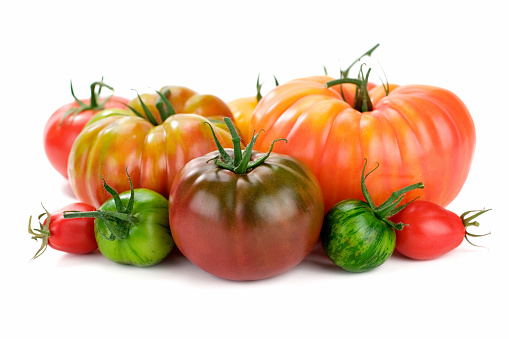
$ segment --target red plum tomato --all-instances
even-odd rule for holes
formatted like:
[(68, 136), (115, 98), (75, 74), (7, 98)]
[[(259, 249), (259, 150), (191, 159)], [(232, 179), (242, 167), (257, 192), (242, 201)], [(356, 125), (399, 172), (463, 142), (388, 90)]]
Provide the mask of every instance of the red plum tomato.
[(50, 214), (46, 209), (46, 213), (39, 215), (39, 220), (45, 216), (44, 221), (40, 222), (40, 229), (32, 230), (30, 217), (29, 232), (34, 240), (41, 239), (43, 243), (41, 247), (34, 257), (34, 259), (41, 255), (49, 245), (51, 248), (68, 253), (77, 254), (83, 254), (95, 251), (98, 247), (95, 236), (94, 229), (94, 218), (88, 218), (64, 219), (64, 211), (93, 211), (97, 210), (93, 206), (80, 202), (69, 204)]
[[(390, 219), (395, 222), (400, 222), (406, 225), (402, 230), (396, 232), (396, 251), (405, 256), (413, 259), (422, 260), (427, 260), (439, 257), (455, 249), (462, 243), (465, 238), (468, 240), (468, 236), (478, 236), (467, 232), (466, 227), (471, 226), (479, 226), (478, 222), (472, 222), (473, 218), (487, 211), (488, 210), (476, 211), (471, 211), (460, 216), (430, 201), (418, 200), (413, 202), (403, 210)], [(467, 214), (471, 212), (478, 212), (474, 215), (467, 218)]]

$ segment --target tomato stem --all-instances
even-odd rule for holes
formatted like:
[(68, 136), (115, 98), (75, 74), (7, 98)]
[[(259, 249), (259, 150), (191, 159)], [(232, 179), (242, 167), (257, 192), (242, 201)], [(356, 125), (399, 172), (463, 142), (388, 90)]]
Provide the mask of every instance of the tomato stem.
[[(261, 89), (263, 85), (263, 83), (260, 83), (260, 74), (258, 74), (256, 85), (257, 92), (256, 97), (257, 102), (259, 102), (262, 98)], [(276, 88), (278, 85), (279, 87), (279, 83), (275, 75), (273, 75), (274, 80)]]
[[(354, 103), (354, 108), (361, 112), (373, 111), (373, 106), (371, 100), (369, 96), (368, 87), (368, 80), (371, 69), (369, 67), (365, 77), (362, 68), (366, 64), (362, 64), (359, 73), (358, 79), (349, 78), (349, 73), (352, 67), (361, 61), (366, 56), (370, 57), (371, 55), (380, 44), (376, 44), (376, 45), (363, 54), (358, 58), (346, 69), (340, 71), (340, 79), (333, 80), (325, 84), (327, 88), (331, 87), (335, 85), (341, 85), (346, 83), (350, 83), (356, 85), (357, 87)], [(340, 86), (340, 92), (342, 97), (345, 102), (346, 100), (343, 90), (343, 86)], [(324, 68), (326, 75), (328, 71)], [(388, 88), (386, 92), (388, 95)]]
[[(88, 105), (83, 102), (76, 97), (71, 80), (70, 86), (71, 88), (71, 94), (75, 100), (78, 105), (78, 108), (72, 108), (66, 111), (63, 115), (59, 123), (62, 124), (68, 116), (74, 116), (84, 111), (91, 110), (101, 110), (105, 108), (104, 106), (107, 101), (113, 96), (113, 93), (109, 96), (103, 100), (99, 100), (101, 91), (104, 86), (109, 89), (113, 92), (114, 90), (112, 87), (103, 82), (103, 77), (100, 81), (93, 82), (90, 86), (91, 92), (90, 98), (90, 102)], [(97, 86), (99, 86), (97, 90), (96, 89)]]
[[(473, 226), (479, 227), (480, 226), (479, 222), (472, 220), (483, 214), (486, 212), (490, 211), (491, 209), (485, 210), (487, 209), (482, 209), (484, 210), (476, 210), (468, 211), (462, 214), (460, 217), (465, 228), (465, 239), (472, 245), (478, 247), (482, 247), (471, 242), (469, 238), (470, 237), (480, 237), (485, 236), (491, 234), (491, 232), (489, 232), (485, 234), (475, 234), (471, 233), (466, 230), (468, 227)], [(467, 218), (467, 216), (471, 213), (475, 213), (475, 214)]]
[(220, 155), (214, 159), (214, 163), (219, 167), (229, 170), (237, 174), (244, 174), (249, 170), (263, 163), (270, 155), (272, 151), (274, 143), (281, 140), (288, 141), (285, 139), (277, 139), (272, 142), (269, 152), (263, 156), (253, 161), (250, 161), (254, 145), (258, 136), (261, 131), (257, 133), (253, 132), (253, 136), (250, 142), (242, 152), (240, 141), (241, 140), (230, 118), (225, 117), (224, 120), (231, 134), (234, 147), (234, 157), (232, 158), (224, 149), (217, 138), (211, 123), (205, 122), (210, 127), (212, 134)]
[(363, 54), (352, 63), (346, 70), (340, 70), (341, 78), (348, 78), (348, 76), (349, 72), (354, 65), (361, 61), (361, 59), (365, 57), (366, 56), (371, 56), (375, 49), (379, 47), (380, 44), (378, 42), (376, 45), (369, 50)]
[(101, 210), (80, 212), (82, 211), (64, 211), (63, 215), (65, 219), (74, 218), (80, 218), (89, 217), (103, 220), (107, 230), (110, 234), (108, 237), (102, 228), (97, 228), (98, 232), (106, 239), (112, 241), (118, 238), (118, 239), (123, 240), (128, 236), (130, 227), (137, 219), (132, 213), (134, 202), (134, 190), (132, 182), (126, 167), (126, 173), (129, 179), (131, 192), (129, 201), (127, 206), (124, 206), (118, 193), (110, 186), (106, 183), (105, 179), (101, 176), (105, 190), (112, 195), (113, 200), (114, 199), (116, 211), (111, 211)]
[(368, 88), (368, 79), (372, 68), (368, 68), (365, 77), (361, 67), (359, 75), (359, 79), (347, 78), (342, 78), (330, 81), (325, 84), (327, 88), (340, 84), (344, 84), (348, 83), (353, 84), (357, 86), (353, 108), (361, 112), (367, 112), (373, 110), (373, 105), (370, 98)]
[(365, 162), (363, 167), (361, 181), (361, 190), (365, 200), (378, 218), (388, 223), (392, 227), (397, 230), (401, 230), (406, 225), (402, 223), (395, 223), (388, 219), (390, 217), (396, 214), (402, 210), (415, 200), (418, 198), (418, 197), (403, 205), (398, 206), (405, 196), (406, 193), (415, 189), (423, 189), (424, 187), (422, 182), (410, 185), (393, 192), (387, 200), (377, 207), (372, 199), (366, 186), (365, 179), (379, 167), (379, 162), (376, 167), (365, 175), (365, 171), (367, 164), (367, 158), (364, 158)]
[[(171, 93), (169, 89), (165, 89), (162, 93), (158, 91), (156, 91), (159, 97), (157, 99), (155, 105), (159, 113), (162, 123), (169, 117), (176, 114), (176, 113), (167, 96)], [(160, 125), (150, 110), (146, 105), (139, 94), (137, 93), (138, 100), (139, 100), (145, 115), (144, 115), (139, 112), (134, 108), (132, 106), (126, 105), (131, 111), (139, 117), (148, 120), (151, 124), (155, 126)]]
[(257, 92), (256, 99), (258, 103), (262, 98), (261, 90), (262, 84), (260, 84), (260, 74), (258, 74), (256, 85)]

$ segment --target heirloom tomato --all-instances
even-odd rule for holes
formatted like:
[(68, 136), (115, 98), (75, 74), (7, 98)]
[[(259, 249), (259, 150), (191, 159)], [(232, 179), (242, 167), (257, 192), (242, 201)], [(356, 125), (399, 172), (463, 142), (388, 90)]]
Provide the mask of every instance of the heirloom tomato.
[(52, 166), (62, 175), (67, 179), (67, 169), (70, 150), (76, 138), (83, 128), (94, 115), (99, 111), (108, 108), (125, 108), (129, 100), (121, 97), (111, 95), (101, 100), (100, 94), (103, 87), (113, 90), (110, 86), (102, 82), (95, 82), (91, 84), (91, 96), (89, 99), (79, 100), (75, 95), (71, 83), (71, 93), (75, 100), (74, 102), (65, 105), (56, 110), (50, 117), (45, 126), (43, 135), (44, 149), (48, 159)]
[[(382, 202), (386, 193), (416, 182), (423, 182), (426, 188), (420, 193), (423, 199), (445, 206), (455, 198), (465, 182), (471, 166), (476, 140), (474, 123), (466, 106), (457, 96), (448, 90), (432, 86), (416, 85), (401, 86), (390, 84), (380, 85), (369, 90), (368, 72), (359, 79), (344, 78), (334, 81), (330, 76), (315, 76), (293, 80), (278, 86), (263, 97), (253, 113), (251, 129), (263, 129), (267, 132), (260, 136), (256, 149), (266, 149), (275, 136), (288, 139), (288, 143), (279, 143), (274, 146), (274, 152), (290, 155), (302, 160), (311, 168), (322, 186), (326, 210), (338, 202), (349, 198), (362, 199), (358, 174), (363, 166), (363, 159), (367, 158), (381, 164), (380, 170), (375, 173), (371, 193), (373, 199), (378, 205)], [(404, 201), (410, 201), (416, 197), (417, 192), (409, 192)]]
[(144, 188), (134, 189), (128, 173), (130, 190), (119, 194), (102, 179), (105, 191), (111, 194), (111, 198), (104, 203), (97, 211), (85, 212), (64, 212), (64, 218), (71, 220), (84, 217), (94, 221), (95, 236), (100, 252), (108, 259), (114, 262), (142, 267), (152, 266), (163, 260), (170, 253), (174, 246), (168, 222), (168, 200), (158, 193)]
[(465, 212), (460, 216), (438, 205), (428, 201), (419, 200), (414, 202), (408, 207), (391, 218), (395, 222), (400, 222), (409, 225), (396, 232), (396, 251), (409, 258), (420, 260), (434, 259), (447, 253), (458, 247), (465, 239), (471, 244), (469, 237), (478, 237), (483, 235), (472, 234), (465, 229), (470, 226), (479, 226), (479, 223), (473, 219), (489, 210), (471, 211)]
[(176, 245), (186, 258), (205, 271), (222, 278), (233, 280), (256, 280), (271, 277), (284, 272), (299, 264), (313, 248), (319, 237), (324, 210), (321, 189), (314, 175), (304, 163), (292, 157), (271, 153), (272, 148), (265, 154), (251, 151), (258, 135), (254, 136), (243, 152), (240, 147), (240, 138), (230, 120), (225, 119), (233, 137), (234, 149), (225, 149), (217, 142), (218, 150), (192, 160), (177, 174), (171, 189), (169, 203), (170, 226)]
[[(149, 95), (139, 96), (129, 104), (129, 109), (110, 109), (101, 111), (87, 124), (74, 143), (69, 159), (69, 180), (72, 190), (80, 200), (98, 207), (109, 198), (104, 190), (99, 175), (103, 176), (111, 187), (120, 192), (126, 191), (130, 188), (123, 175), (124, 168), (128, 168), (135, 188), (146, 188), (159, 193), (167, 198), (174, 176), (191, 159), (206, 154), (215, 149), (215, 142), (205, 122), (211, 122), (219, 140), (231, 145), (227, 130), (217, 127), (225, 123), (214, 120), (222, 114), (231, 116), (231, 112), (213, 96), (199, 96), (189, 89), (178, 87), (167, 87), (156, 93), (159, 98), (151, 100)], [(189, 112), (192, 108), (196, 113)]]
[[(64, 211), (95, 211), (94, 207), (84, 203), (78, 202), (67, 205), (60, 209), (50, 214), (43, 206), (45, 213), (40, 214), (39, 218), (40, 229), (33, 230), (31, 226), (31, 216), (29, 222), (29, 232), (35, 240), (42, 239), (42, 245), (32, 259), (39, 257), (46, 249), (48, 245), (54, 249), (68, 253), (77, 254), (83, 254), (91, 252), (97, 249), (98, 247), (94, 234), (94, 224), (93, 219), (85, 218), (80, 218), (69, 220), (64, 218)], [(46, 215), (46, 219), (41, 223), (40, 219)]]

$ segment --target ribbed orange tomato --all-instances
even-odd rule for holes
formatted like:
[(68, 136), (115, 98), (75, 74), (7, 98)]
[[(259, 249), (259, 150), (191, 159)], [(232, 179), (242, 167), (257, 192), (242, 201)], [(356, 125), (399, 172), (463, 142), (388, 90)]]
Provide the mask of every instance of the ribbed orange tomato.
[(303, 160), (312, 170), (320, 182), (324, 195), (326, 210), (343, 199), (362, 199), (359, 175), (363, 166), (363, 159), (368, 158), (371, 163), (380, 162), (380, 169), (374, 173), (369, 188), (375, 204), (381, 204), (391, 192), (417, 182), (423, 182), (424, 190), (408, 193), (403, 201), (407, 202), (419, 195), (423, 199), (445, 206), (455, 198), (466, 181), (473, 157), (476, 139), (474, 122), (465, 104), (454, 94), (448, 90), (431, 86), (417, 85), (398, 86), (394, 85), (377, 86), (370, 89), (366, 79), (355, 84), (349, 83), (339, 84), (329, 83), (334, 79), (328, 76), (315, 76), (290, 81), (277, 87), (263, 97), (255, 109), (251, 122), (251, 129), (266, 130), (259, 137), (255, 149), (266, 150), (274, 138), (286, 138), (289, 142), (274, 144), (274, 152), (290, 155)]

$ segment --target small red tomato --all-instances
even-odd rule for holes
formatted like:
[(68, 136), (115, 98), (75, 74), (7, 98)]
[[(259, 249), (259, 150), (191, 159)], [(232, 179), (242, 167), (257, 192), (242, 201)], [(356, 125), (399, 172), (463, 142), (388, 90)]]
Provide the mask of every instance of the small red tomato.
[[(67, 205), (60, 209), (50, 214), (47, 210), (39, 216), (40, 229), (31, 230), (31, 216), (29, 223), (29, 233), (33, 235), (31, 239), (42, 239), (43, 242), (40, 248), (32, 259), (39, 257), (46, 249), (48, 245), (54, 249), (68, 253), (77, 254), (83, 254), (92, 252), (98, 248), (94, 232), (94, 218), (89, 218), (85, 217), (81, 218), (67, 219), (64, 218), (64, 211), (96, 211), (94, 207), (88, 204), (79, 202)], [(42, 223), (40, 222), (41, 218), (46, 215), (46, 217)]]
[[(451, 251), (460, 245), (464, 238), (472, 244), (467, 236), (480, 236), (466, 232), (466, 227), (471, 226), (479, 226), (479, 223), (472, 220), (476, 217), (488, 211), (489, 210), (472, 211), (466, 212), (460, 216), (432, 202), (419, 200), (413, 202), (400, 212), (391, 218), (393, 222), (406, 224), (401, 231), (396, 231), (396, 251), (409, 258), (420, 260), (434, 259)], [(468, 218), (469, 213), (476, 213)]]
[[(75, 100), (74, 102), (65, 105), (56, 110), (50, 117), (46, 123), (43, 135), (44, 149), (50, 163), (60, 174), (67, 178), (67, 166), (70, 150), (76, 138), (83, 128), (88, 122), (97, 112), (106, 108), (125, 108), (129, 101), (124, 98), (116, 96), (110, 96), (102, 100), (99, 97), (102, 87), (113, 90), (111, 87), (101, 82), (94, 82), (91, 86), (91, 98), (83, 100), (78, 100), (74, 94), (71, 83), (71, 92)], [(94, 89), (99, 86), (97, 91)]]

